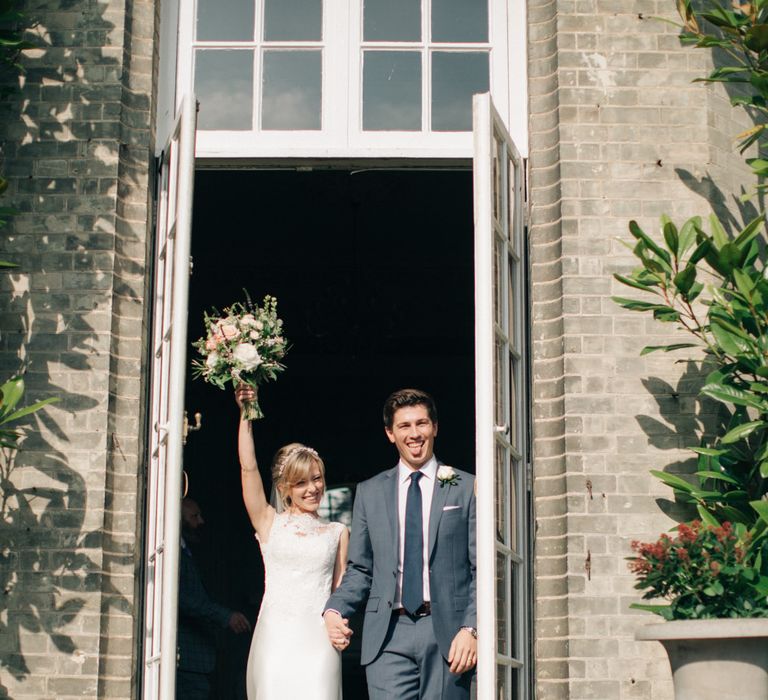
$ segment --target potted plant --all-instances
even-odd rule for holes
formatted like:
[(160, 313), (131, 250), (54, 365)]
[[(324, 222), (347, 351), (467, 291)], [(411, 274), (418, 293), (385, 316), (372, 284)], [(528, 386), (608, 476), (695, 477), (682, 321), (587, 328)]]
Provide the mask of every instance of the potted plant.
[(751, 531), (742, 524), (707, 525), (696, 519), (690, 525), (680, 524), (675, 535), (662, 534), (658, 541), (650, 543), (632, 542), (634, 556), (629, 558), (630, 569), (637, 577), (636, 589), (644, 590), (644, 600), (665, 599), (667, 604), (636, 604), (632, 606), (660, 614), (667, 622), (641, 627), (636, 636), (637, 640), (660, 641), (669, 655), (676, 700), (721, 700), (732, 697), (741, 700), (757, 700), (768, 698), (768, 580), (764, 572), (766, 525), (761, 521)]
[[(631, 248), (640, 265), (628, 275), (615, 274), (617, 281), (647, 295), (643, 300), (613, 297), (625, 309), (650, 314), (661, 323), (671, 323), (689, 335), (687, 341), (646, 347), (640, 352), (696, 352), (682, 361), (693, 363), (704, 377), (700, 396), (718, 403), (722, 424), (690, 449), (697, 455), (694, 474), (651, 472), (674, 490), (677, 500), (690, 505), (699, 519), (652, 543), (635, 543), (630, 565), (647, 600), (666, 599), (667, 605), (635, 605), (661, 615), (667, 621), (638, 630), (636, 639), (661, 641), (670, 656), (677, 700), (768, 699), (768, 558), (766, 530), (768, 526), (768, 275), (765, 263), (765, 214), (761, 213), (732, 234), (714, 214), (707, 225), (697, 216), (679, 226), (662, 216), (660, 238), (651, 237), (634, 221), (628, 226), (635, 241)], [(751, 147), (759, 152), (746, 162), (759, 178), (768, 177), (768, 119), (768, 2), (764, 0), (704, 0), (694, 8), (690, 0), (675, 0), (682, 19), (681, 41), (704, 49), (719, 49), (721, 62), (704, 81), (738, 84), (731, 104), (746, 108), (756, 125), (741, 136), (741, 152)], [(761, 178), (755, 191), (764, 195), (766, 186)]]

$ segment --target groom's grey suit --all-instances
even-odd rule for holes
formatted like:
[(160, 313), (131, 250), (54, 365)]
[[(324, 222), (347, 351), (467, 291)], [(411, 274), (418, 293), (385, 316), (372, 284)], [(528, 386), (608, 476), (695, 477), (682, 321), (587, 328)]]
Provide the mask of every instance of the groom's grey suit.
[[(365, 602), (365, 611), (362, 640), (361, 663), (367, 665), (374, 661), (386, 647), (393, 620), (393, 608), (397, 592), (397, 576), (399, 556), (398, 471), (397, 466), (359, 484), (355, 499), (347, 568), (341, 584), (328, 601), (325, 608), (337, 611), (347, 619)], [(429, 518), (428, 562), (431, 615), (423, 621), (430, 621), (441, 656), (447, 659), (452, 641), (461, 627), (476, 627), (476, 572), (474, 475), (455, 469), (458, 478), (454, 484), (435, 482)], [(438, 657), (436, 663), (446, 662)]]

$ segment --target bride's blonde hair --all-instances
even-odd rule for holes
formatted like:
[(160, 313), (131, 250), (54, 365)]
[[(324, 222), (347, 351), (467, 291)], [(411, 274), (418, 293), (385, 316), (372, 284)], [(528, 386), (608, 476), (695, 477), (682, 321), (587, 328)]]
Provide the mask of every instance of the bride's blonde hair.
[(275, 454), (272, 465), (272, 479), (277, 494), (284, 509), (291, 506), (290, 489), (302, 480), (310, 480), (314, 466), (319, 468), (323, 481), (323, 489), (325, 489), (325, 472), (323, 460), (314, 449), (298, 442), (294, 442), (281, 447)]

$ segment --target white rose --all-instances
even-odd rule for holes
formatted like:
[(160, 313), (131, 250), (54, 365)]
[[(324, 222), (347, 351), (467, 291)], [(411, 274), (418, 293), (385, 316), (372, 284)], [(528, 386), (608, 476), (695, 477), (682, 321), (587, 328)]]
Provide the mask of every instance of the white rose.
[(262, 359), (254, 345), (247, 343), (241, 343), (234, 348), (233, 355), (234, 359), (241, 365), (245, 371), (250, 371), (256, 368), (262, 363)]
[(443, 481), (449, 481), (456, 477), (456, 472), (453, 467), (447, 465), (443, 465), (439, 467), (436, 475), (438, 480)]
[(211, 352), (206, 359), (206, 365), (209, 369), (213, 369), (219, 361), (219, 355), (215, 352)]
[(242, 327), (250, 328), (256, 326), (257, 322), (255, 318), (252, 314), (246, 314), (240, 319), (240, 323)]

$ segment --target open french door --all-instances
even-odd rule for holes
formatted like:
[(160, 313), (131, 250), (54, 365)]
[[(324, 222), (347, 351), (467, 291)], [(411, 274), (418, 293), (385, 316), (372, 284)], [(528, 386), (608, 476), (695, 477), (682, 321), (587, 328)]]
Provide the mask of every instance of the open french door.
[(474, 185), (476, 333), (476, 419), (478, 631), (478, 700), (527, 700), (532, 695), (528, 680), (529, 644), (527, 485), (527, 435), (525, 361), (524, 179), (523, 162), (488, 94), (474, 96)]
[(142, 699), (147, 700), (170, 700), (175, 697), (178, 572), (180, 541), (180, 506), (182, 486), (182, 433), (187, 334), (188, 295), (190, 266), (190, 240), (195, 157), (196, 101), (191, 97), (183, 100), (166, 146), (160, 157), (154, 263), (155, 295), (154, 299), (150, 390), (151, 394), (146, 509), (146, 559), (144, 601)]

